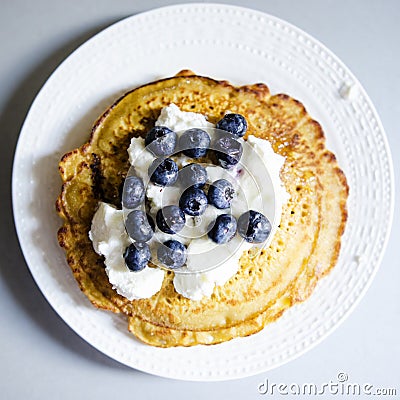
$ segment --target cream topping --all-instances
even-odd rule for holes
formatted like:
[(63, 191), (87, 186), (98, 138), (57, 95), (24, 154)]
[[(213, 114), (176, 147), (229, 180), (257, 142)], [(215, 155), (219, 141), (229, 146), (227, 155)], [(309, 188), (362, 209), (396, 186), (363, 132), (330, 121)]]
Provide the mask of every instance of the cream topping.
[[(238, 271), (240, 258), (244, 251), (249, 250), (253, 245), (244, 241), (237, 233), (231, 241), (224, 245), (216, 245), (206, 234), (208, 224), (215, 220), (218, 214), (230, 212), (226, 210), (219, 210), (212, 206), (208, 206), (206, 212), (200, 217), (186, 216), (186, 225), (182, 231), (174, 235), (165, 234), (157, 229), (153, 238), (148, 242), (154, 261), (159, 243), (171, 239), (180, 240), (187, 248), (188, 256), (186, 265), (182, 272), (176, 271), (173, 281), (175, 290), (184, 296), (193, 300), (201, 300), (204, 296), (209, 297), (216, 286), (223, 285)], [(285, 159), (274, 152), (269, 142), (250, 135), (245, 142), (241, 139), (243, 146), (243, 154), (240, 162), (235, 168), (228, 170), (212, 165), (206, 167), (210, 184), (221, 177), (227, 179), (233, 184), (236, 194), (231, 207), (233, 215), (237, 218), (244, 212), (251, 209), (261, 212), (272, 222), (272, 231), (266, 244), (261, 246), (268, 245), (280, 222), (282, 207), (288, 199), (288, 195), (280, 179), (279, 173)], [(124, 250), (131, 242), (125, 231), (122, 211), (101, 202), (99, 208), (93, 219), (90, 235), (95, 251), (105, 257), (106, 271), (111, 283), (118, 293), (130, 299), (150, 297), (160, 290), (164, 276), (164, 269), (147, 267), (139, 272), (132, 272), (126, 267), (123, 257)], [(128, 151), (130, 163), (134, 166), (136, 175), (142, 178), (147, 187), (146, 195), (151, 204), (150, 213), (154, 216), (159, 208), (172, 204), (179, 204), (180, 189), (176, 187), (161, 187), (149, 182), (148, 169), (155, 157), (146, 150), (143, 138), (133, 138)], [(205, 129), (214, 127), (202, 114), (181, 111), (176, 105), (172, 104), (162, 109), (156, 125), (166, 126), (178, 133), (193, 126)], [(194, 161), (185, 157), (173, 157), (180, 167)]]

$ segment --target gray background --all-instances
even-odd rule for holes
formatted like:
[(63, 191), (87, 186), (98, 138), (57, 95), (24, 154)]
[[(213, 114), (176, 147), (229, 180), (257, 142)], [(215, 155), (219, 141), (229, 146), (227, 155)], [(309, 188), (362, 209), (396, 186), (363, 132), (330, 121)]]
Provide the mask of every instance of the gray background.
[[(57, 315), (43, 297), (33, 281), (20, 251), (13, 224), (10, 194), (12, 160), (21, 125), (36, 93), (59, 63), (83, 42), (110, 24), (130, 15), (163, 5), (179, 3), (159, 0), (143, 1), (122, 0), (116, 1), (0, 0), (0, 127), (2, 140), (0, 150), (1, 207), (0, 222), (1, 269), (0, 288), (1, 319), (0, 330), (0, 399), (104, 399), (116, 396), (139, 399), (200, 399), (207, 398), (254, 399), (263, 397), (257, 393), (257, 386), (267, 378), (271, 382), (288, 384), (311, 382), (320, 384), (334, 380), (340, 371), (347, 373), (353, 382), (370, 383), (377, 387), (396, 387), (400, 397), (400, 293), (399, 288), (400, 276), (399, 249), (400, 230), (398, 208), (396, 208), (391, 238), (381, 267), (370, 289), (352, 315), (327, 339), (305, 355), (275, 370), (252, 377), (228, 382), (198, 383), (175, 381), (148, 375), (121, 365), (98, 352), (76, 335)], [(228, 3), (246, 6), (267, 12), (291, 22), (317, 38), (339, 56), (361, 81), (378, 110), (387, 133), (394, 160), (395, 172), (399, 169), (400, 138), (397, 117), (400, 113), (400, 1), (378, 0), (237, 1)]]

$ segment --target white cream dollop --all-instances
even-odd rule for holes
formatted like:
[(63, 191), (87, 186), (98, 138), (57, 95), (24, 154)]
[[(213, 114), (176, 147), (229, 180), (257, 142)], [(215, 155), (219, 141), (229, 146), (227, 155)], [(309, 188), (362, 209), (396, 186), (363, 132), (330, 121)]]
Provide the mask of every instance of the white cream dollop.
[(99, 254), (105, 257), (106, 272), (110, 282), (117, 293), (125, 297), (130, 300), (150, 297), (160, 290), (164, 277), (164, 271), (158, 268), (151, 268), (147, 267), (140, 271), (136, 272), (130, 271), (126, 265), (123, 256), (125, 250), (131, 243), (130, 239), (125, 230), (122, 210), (118, 210), (114, 207), (101, 201), (97, 210), (93, 218), (89, 236), (93, 243), (94, 250)]
[(128, 151), (129, 160), (131, 165), (134, 165), (135, 171), (137, 176), (141, 178), (146, 185), (149, 180), (148, 173), (148, 169), (152, 163), (155, 159), (153, 154), (146, 150), (145, 145), (145, 139), (140, 137), (131, 138), (131, 142)]
[(168, 106), (163, 108), (155, 124), (157, 126), (165, 126), (174, 131), (179, 133), (181, 131), (191, 128), (199, 128), (203, 127), (207, 128), (213, 128), (215, 124), (208, 122), (206, 118), (203, 114), (191, 112), (185, 112), (180, 110), (179, 107), (172, 103)]

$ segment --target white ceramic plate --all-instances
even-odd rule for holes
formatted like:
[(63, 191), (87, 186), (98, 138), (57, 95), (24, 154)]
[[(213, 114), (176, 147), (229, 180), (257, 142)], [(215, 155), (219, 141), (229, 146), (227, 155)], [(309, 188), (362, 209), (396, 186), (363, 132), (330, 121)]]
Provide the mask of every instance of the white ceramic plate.
[[(84, 44), (62, 63), (43, 87), (33, 104), (23, 126), (15, 156), (13, 176), (13, 202), (17, 231), (25, 257), (34, 278), (49, 302), (71, 328), (97, 349), (126, 365), (160, 376), (192, 380), (217, 380), (237, 378), (262, 372), (282, 364), (302, 354), (324, 338), (348, 315), (369, 285), (380, 263), (389, 233), (393, 210), (393, 176), (391, 160), (385, 135), (378, 117), (368, 97), (356, 79), (336, 56), (309, 35), (281, 20), (263, 13), (238, 7), (210, 4), (191, 4), (162, 8), (128, 18), (108, 28)], [(199, 74), (229, 80), (235, 84), (266, 82), (273, 93), (283, 92), (301, 100), (313, 117), (320, 121), (326, 133), (329, 148), (333, 150), (346, 174), (351, 190), (348, 204), (349, 218), (339, 263), (330, 275), (321, 281), (312, 297), (304, 303), (292, 308), (280, 319), (258, 334), (219, 345), (188, 348), (159, 349), (139, 343), (127, 331), (126, 322), (119, 316), (96, 310), (79, 290), (56, 240), (56, 232), (61, 222), (55, 213), (54, 202), (61, 188), (57, 165), (61, 155), (86, 141), (92, 124), (105, 107), (126, 90), (159, 78), (170, 76), (187, 67)], [(347, 87), (351, 87), (350, 97), (339, 95)]]

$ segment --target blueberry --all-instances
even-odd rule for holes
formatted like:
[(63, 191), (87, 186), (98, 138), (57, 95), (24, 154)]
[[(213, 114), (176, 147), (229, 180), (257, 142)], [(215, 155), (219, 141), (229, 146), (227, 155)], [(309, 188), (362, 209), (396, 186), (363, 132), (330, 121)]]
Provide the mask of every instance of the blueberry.
[(150, 248), (146, 243), (140, 242), (134, 242), (130, 246), (126, 248), (124, 255), (125, 263), (130, 270), (135, 272), (143, 270), (146, 266), (151, 257)]
[(211, 139), (207, 132), (201, 129), (195, 128), (191, 128), (183, 133), (179, 140), (179, 149), (187, 156), (193, 158), (197, 158), (205, 156), (210, 145)]
[(148, 173), (150, 177), (150, 181), (157, 185), (164, 186), (168, 186), (174, 184), (178, 177), (178, 166), (173, 160), (169, 158), (163, 159), (155, 159), (148, 169)]
[(233, 198), (235, 193), (235, 191), (231, 183), (227, 180), (223, 179), (219, 179), (211, 184), (208, 191), (208, 202), (214, 206), (219, 209), (225, 209), (230, 207)]
[(175, 205), (170, 205), (158, 210), (156, 217), (156, 222), (158, 227), (161, 231), (166, 233), (171, 234), (177, 233), (182, 230), (185, 224), (185, 215), (183, 211), (179, 207)]
[(207, 197), (203, 190), (194, 187), (190, 187), (183, 192), (180, 198), (179, 205), (184, 212), (189, 215), (194, 216), (202, 215), (205, 211), (207, 207), (208, 202)]
[(234, 138), (231, 134), (227, 133), (219, 133), (216, 138), (213, 145), (214, 153), (221, 167), (228, 169), (236, 165), (239, 161), (243, 153), (243, 149), (241, 143)]
[(186, 248), (181, 242), (174, 240), (168, 240), (159, 246), (157, 250), (157, 257), (160, 263), (169, 268), (174, 269), (182, 267), (185, 263), (187, 258), (187, 253)]
[(125, 208), (131, 209), (135, 208), (141, 204), (144, 200), (145, 196), (145, 190), (143, 182), (141, 178), (132, 175), (127, 177), (125, 181), (123, 190), (122, 199), (122, 203)]
[(245, 118), (240, 114), (231, 113), (227, 114), (217, 123), (216, 128), (229, 132), (238, 137), (243, 137), (247, 130), (247, 122)]
[(229, 214), (221, 214), (215, 219), (214, 225), (210, 225), (208, 234), (209, 238), (218, 244), (224, 244), (228, 242), (232, 239), (236, 232), (237, 226), (236, 218)]
[(145, 242), (149, 241), (152, 237), (154, 233), (154, 223), (150, 215), (141, 210), (134, 210), (128, 214), (125, 223), (126, 229), (128, 234), (133, 240), (141, 242)]
[(187, 188), (192, 186), (198, 188), (202, 188), (205, 184), (207, 180), (207, 173), (205, 168), (201, 165), (196, 163), (192, 163), (185, 166), (179, 171), (179, 182), (183, 188)]
[(145, 140), (146, 149), (152, 153), (157, 156), (167, 156), (173, 154), (176, 146), (177, 140), (177, 136), (175, 132), (168, 128), (164, 126), (154, 126), (147, 134)]
[(271, 231), (272, 227), (270, 221), (263, 214), (253, 210), (249, 210), (240, 216), (238, 220), (238, 231), (240, 235), (248, 242), (253, 243), (261, 243), (265, 241), (268, 237)]

